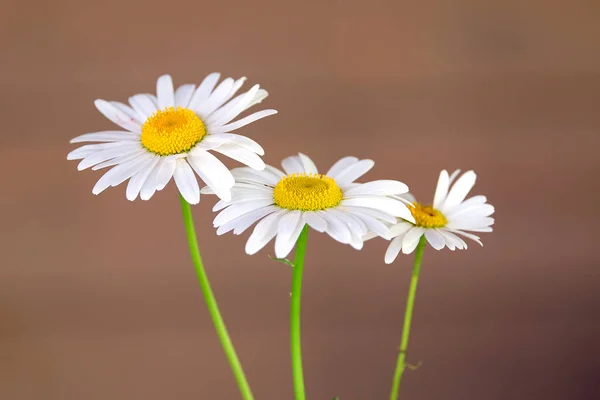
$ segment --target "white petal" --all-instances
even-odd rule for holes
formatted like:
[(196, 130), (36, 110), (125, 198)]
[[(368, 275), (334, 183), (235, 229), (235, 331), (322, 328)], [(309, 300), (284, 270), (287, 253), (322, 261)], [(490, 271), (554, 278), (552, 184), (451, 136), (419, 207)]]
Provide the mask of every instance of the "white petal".
[(233, 144), (224, 144), (214, 149), (215, 152), (218, 152), (228, 157), (244, 164), (256, 170), (263, 170), (265, 167), (264, 161), (255, 153), (251, 151), (244, 147), (231, 143)]
[(472, 234), (459, 230), (452, 230), (453, 233), (459, 234), (468, 238), (483, 246), (483, 244), (478, 236)]
[(144, 118), (138, 114), (135, 110), (128, 106), (119, 102), (113, 101), (109, 103), (121, 111), (125, 114), (132, 120), (142, 125), (145, 120), (145, 118)]
[(140, 138), (139, 134), (126, 131), (103, 131), (101, 132), (89, 133), (78, 136), (70, 140), (70, 143), (93, 142), (107, 142), (130, 141), (138, 141), (139, 143)]
[(327, 222), (317, 213), (312, 211), (308, 211), (303, 213), (303, 218), (305, 223), (307, 224), (313, 229), (319, 232), (324, 232), (327, 228)]
[(493, 228), (489, 226), (487, 227), (468, 228), (469, 231), (478, 232), (492, 232), (493, 230)]
[(302, 212), (297, 210), (285, 214), (279, 221), (278, 230), (275, 245), (275, 257), (282, 258), (286, 257), (293, 248), (304, 226), (304, 223), (302, 219)]
[(444, 229), (437, 229), (438, 233), (443, 237), (446, 245), (451, 251), (455, 251), (455, 250), (458, 244), (460, 250), (461, 246), (461, 245), (459, 241), (455, 239), (455, 235), (450, 236), (450, 232)]
[(212, 188), (217, 196), (223, 200), (229, 201), (231, 197), (231, 188), (234, 186), (235, 182), (234, 178), (228, 168), (214, 156), (207, 152), (200, 151), (198, 152), (194, 152), (188, 159), (192, 167), (205, 183)]
[(152, 157), (151, 155), (146, 153), (136, 158), (124, 163), (117, 165), (105, 173), (98, 181), (91, 192), (97, 195), (110, 186), (116, 186), (128, 179), (140, 170), (139, 166), (143, 161)]
[(279, 221), (282, 215), (288, 213), (288, 210), (280, 210), (269, 215), (260, 221), (255, 227), (245, 246), (245, 250), (247, 254), (251, 255), (256, 253), (260, 250), (277, 234)]
[(238, 218), (234, 219), (229, 222), (222, 225), (218, 227), (217, 231), (217, 235), (221, 235), (230, 231), (234, 229), (234, 234), (238, 235), (242, 233), (258, 220), (280, 209), (279, 208), (271, 205), (253, 210), (245, 214)]
[(174, 97), (175, 106), (187, 108), (194, 93), (195, 89), (195, 84), (185, 84), (178, 87), (175, 92)]
[(399, 253), (402, 248), (402, 243), (404, 236), (405, 235), (401, 235), (396, 237), (390, 242), (385, 254), (384, 261), (387, 264), (391, 264), (397, 257)]
[(365, 195), (375, 196), (380, 195), (385, 196), (402, 194), (408, 192), (408, 186), (401, 182), (392, 180), (378, 180), (361, 184), (345, 191), (344, 196), (347, 197)]
[(452, 229), (457, 229), (472, 230), (475, 228), (487, 227), (493, 224), (495, 220), (489, 217), (462, 217), (451, 221), (445, 227)]
[(372, 216), (365, 213), (353, 211), (352, 213), (355, 217), (360, 218), (362, 222), (366, 225), (368, 229), (378, 236), (380, 236), (388, 240), (391, 239), (390, 232), (387, 226), (382, 222)]
[(359, 237), (361, 237), (367, 233), (368, 229), (365, 223), (361, 220), (350, 213), (346, 211), (342, 211), (338, 208), (331, 208), (326, 211), (330, 213), (335, 216), (347, 225), (351, 233), (357, 232)]
[(271, 193), (264, 192), (252, 190), (236, 191), (235, 193), (232, 189), (232, 197), (230, 202), (226, 201), (220, 200), (213, 206), (212, 211), (215, 212), (225, 208), (234, 204), (242, 203), (247, 201), (262, 200), (269, 200), (272, 202), (274, 201)]
[(116, 124), (129, 131), (139, 133), (141, 132), (141, 125), (134, 119), (130, 117), (122, 111), (115, 107), (115, 106), (104, 100), (99, 99), (94, 102), (96, 107), (103, 115)]
[(453, 171), (449, 178), (449, 184), (451, 185), (454, 181), (456, 177), (457, 177), (461, 170), (460, 169), (456, 169), (458, 170)]
[(390, 214), (376, 209), (364, 207), (350, 206), (343, 206), (346, 210), (354, 213), (358, 212), (366, 214), (383, 221), (393, 224), (397, 223), (397, 218)]
[(448, 173), (446, 170), (442, 170), (439, 176), (433, 202), (433, 208), (439, 209), (445, 200), (448, 193), (449, 185), (450, 185)]
[(174, 94), (173, 83), (170, 75), (163, 75), (157, 79), (157, 93), (158, 103), (159, 109), (162, 109), (175, 106), (175, 99)]
[(265, 200), (254, 200), (237, 203), (231, 205), (219, 213), (214, 219), (213, 224), (216, 227), (223, 225), (240, 217), (247, 213), (260, 208), (268, 206), (273, 205), (273, 202), (270, 198)]
[(154, 155), (143, 163), (140, 171), (135, 174), (130, 180), (127, 186), (126, 191), (126, 196), (128, 200), (133, 201), (136, 199), (146, 180), (158, 162), (161, 156)]
[(349, 230), (345, 224), (340, 220), (326, 211), (319, 211), (317, 212), (327, 223), (327, 228), (326, 232), (334, 239), (340, 242), (340, 243), (349, 244), (352, 238)]
[(149, 174), (140, 191), (140, 198), (145, 201), (150, 199), (157, 190), (157, 177), (160, 170), (165, 159), (164, 157), (158, 157), (158, 160), (156, 164)]
[(400, 223), (391, 226), (390, 229), (390, 234), (392, 237), (396, 237), (402, 235), (403, 235), (410, 229), (415, 225), (405, 222), (398, 222)]
[(144, 154), (149, 153), (144, 149), (139, 149), (132, 152), (128, 152), (122, 155), (109, 159), (106, 161), (99, 163), (90, 168), (94, 171), (104, 168), (124, 163), (137, 157)]
[(339, 185), (345, 185), (353, 182), (360, 177), (368, 172), (374, 165), (374, 161), (366, 159), (357, 162), (343, 170), (338, 173), (334, 178)]
[(304, 166), (298, 156), (289, 156), (282, 161), (282, 166), (286, 174), (289, 175), (296, 173), (301, 173), (305, 172), (304, 170)]
[(335, 179), (336, 176), (341, 172), (359, 161), (358, 158), (349, 156), (341, 159), (336, 162), (329, 170), (326, 174), (328, 176)]
[(364, 244), (362, 239), (362, 235), (359, 232), (351, 230), (351, 238), (350, 243), (349, 243), (351, 247), (357, 250), (361, 250), (362, 249)]
[(211, 126), (221, 126), (227, 123), (244, 111), (254, 98), (259, 89), (259, 85), (254, 85), (249, 91), (238, 96), (222, 107), (211, 114), (207, 121)]
[(403, 239), (402, 246), (402, 251), (404, 254), (408, 254), (412, 253), (417, 246), (421, 236), (425, 233), (425, 229), (418, 227), (413, 227), (406, 233)]
[(136, 110), (138, 114), (146, 119), (152, 115), (158, 110), (157, 105), (154, 101), (152, 95), (146, 94), (137, 94), (129, 98), (129, 102), (132, 107)]
[(304, 167), (304, 171), (307, 173), (318, 174), (318, 171), (316, 166), (312, 160), (309, 157), (302, 153), (301, 154), (300, 152), (298, 156), (301, 162)]
[(201, 104), (207, 100), (210, 94), (213, 90), (216, 84), (220, 77), (220, 73), (212, 73), (207, 76), (199, 86), (193, 95), (188, 106), (189, 109), (195, 110), (199, 108)]
[(104, 151), (110, 149), (115, 149), (125, 147), (134, 147), (134, 144), (130, 142), (111, 142), (107, 143), (103, 143), (93, 144), (84, 145), (68, 153), (67, 160), (72, 160), (81, 159), (100, 151)]
[(476, 180), (476, 175), (474, 171), (468, 171), (459, 178), (457, 180), (450, 190), (446, 199), (441, 206), (440, 211), (445, 212), (449, 211), (460, 204), (465, 198), (474, 185)]
[(243, 118), (236, 121), (220, 127), (214, 129), (213, 133), (224, 133), (233, 131), (251, 123), (271, 115), (277, 114), (277, 111), (272, 109), (267, 109), (249, 115)]
[(470, 217), (487, 217), (491, 215), (496, 211), (493, 205), (487, 204), (481, 204), (473, 205), (469, 207), (464, 207), (465, 201), (460, 206), (455, 208), (452, 212), (449, 212), (446, 216), (449, 220), (453, 220), (457, 218)]
[(443, 237), (441, 236), (437, 230), (433, 229), (429, 229), (425, 231), (425, 236), (427, 240), (434, 249), (439, 250), (443, 249), (445, 245), (445, 241)]
[(200, 194), (198, 182), (190, 166), (185, 159), (179, 158), (176, 162), (176, 166), (173, 177), (181, 195), (190, 204), (198, 204), (200, 200)]
[(246, 109), (247, 109), (253, 106), (262, 102), (269, 95), (267, 91), (263, 89), (259, 89), (256, 94), (254, 98), (246, 107)]
[(398, 199), (408, 204), (412, 204), (416, 203), (416, 199), (415, 196), (410, 193), (406, 193), (398, 196), (396, 197), (400, 198)]
[(234, 168), (231, 172), (234, 177), (236, 182), (244, 182), (257, 183), (263, 185), (269, 185), (274, 186), (278, 183), (280, 179), (276, 178), (271, 174), (265, 171), (260, 171), (254, 170), (250, 168)]
[(246, 148), (251, 151), (260, 155), (264, 155), (264, 150), (258, 143), (251, 139), (247, 137), (241, 135), (229, 133), (219, 133), (215, 134), (211, 134), (206, 136), (196, 147), (201, 147), (209, 149), (213, 149), (223, 144), (229, 143), (238, 145)]
[(128, 145), (114, 148), (110, 148), (92, 153), (85, 157), (79, 164), (77, 168), (80, 171), (95, 165), (118, 157), (125, 156), (134, 155), (132, 154), (140, 153), (141, 150), (138, 145)]
[(173, 176), (177, 165), (175, 157), (165, 157), (161, 163), (160, 169), (158, 170), (156, 180), (156, 190), (160, 191), (160, 190), (164, 189)]
[(412, 215), (405, 204), (397, 200), (387, 197), (353, 197), (355, 198), (345, 199), (340, 203), (343, 206), (353, 206), (370, 208), (382, 211), (396, 217), (400, 217), (406, 220), (414, 223), (415, 221)]
[(456, 246), (457, 249), (467, 249), (467, 245), (462, 238), (459, 237), (453, 233), (446, 229), (437, 229), (440, 233), (444, 232), (444, 237), (448, 243), (448, 238), (449, 238), (453, 241)]
[(204, 118), (208, 117), (211, 113), (219, 107), (226, 101), (227, 101), (234, 84), (234, 80), (231, 78), (225, 78), (210, 95), (206, 101), (199, 105), (195, 111)]

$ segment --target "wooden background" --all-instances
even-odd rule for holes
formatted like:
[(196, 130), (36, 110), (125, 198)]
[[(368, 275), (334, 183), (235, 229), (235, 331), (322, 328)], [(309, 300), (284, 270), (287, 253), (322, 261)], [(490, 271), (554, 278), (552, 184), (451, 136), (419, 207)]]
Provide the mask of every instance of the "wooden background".
[[(495, 233), (484, 235), (485, 248), (472, 244), (468, 252), (426, 251), (408, 359), (423, 366), (406, 376), (402, 400), (575, 400), (600, 398), (600, 297), (599, 208), (600, 3), (580, 0), (569, 2), (529, 1), (296, 1), (258, 0), (250, 2), (57, 1), (8, 1), (0, 17), (0, 214), (0, 398), (4, 400), (188, 399), (231, 400), (240, 398), (201, 298), (187, 250), (174, 184), (148, 202), (127, 202), (124, 185), (95, 197), (90, 192), (100, 173), (76, 171), (76, 162), (67, 162), (68, 140), (82, 133), (114, 128), (93, 107), (94, 98), (125, 101), (130, 94), (153, 91), (157, 76), (171, 72), (177, 84), (197, 82), (213, 70), (261, 84), (272, 93), (264, 105), (281, 112), (242, 131), (265, 146), (265, 160), (272, 165), (300, 150), (312, 156), (323, 171), (345, 154), (374, 159), (377, 165), (366, 179), (395, 178), (407, 182), (418, 197), (431, 199), (440, 169), (475, 169), (480, 177), (473, 194), (485, 194), (497, 208)], [(391, 267), (382, 263), (386, 242), (373, 240), (360, 253), (315, 232), (309, 237), (303, 319), (306, 380), (309, 399), (375, 400), (388, 398), (412, 258), (401, 258)], [(242, 251), (247, 235), (216, 237), (212, 224), (214, 198), (206, 196), (194, 210), (201, 247), (210, 277), (257, 399), (292, 399), (287, 337), (287, 314), (291, 270), (266, 258), (273, 246), (250, 258)]]

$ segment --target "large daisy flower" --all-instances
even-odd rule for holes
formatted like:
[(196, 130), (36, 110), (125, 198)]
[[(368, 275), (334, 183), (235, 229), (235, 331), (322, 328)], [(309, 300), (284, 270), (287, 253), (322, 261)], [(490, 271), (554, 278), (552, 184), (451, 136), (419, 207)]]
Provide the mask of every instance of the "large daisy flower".
[(92, 190), (95, 195), (112, 186), (116, 186), (129, 179), (125, 196), (133, 202), (139, 195), (142, 200), (149, 200), (155, 192), (163, 189), (173, 177), (182, 196), (191, 204), (199, 203), (200, 196), (199, 186), (194, 171), (221, 199), (230, 200), (234, 179), (228, 168), (208, 151), (211, 150), (229, 157), (257, 170), (264, 169), (264, 163), (259, 156), (264, 154), (262, 147), (251, 139), (230, 132), (257, 120), (276, 113), (276, 110), (263, 110), (231, 122), (242, 112), (263, 100), (269, 94), (257, 85), (246, 92), (233, 97), (247, 78), (238, 79), (226, 78), (217, 86), (220, 74), (212, 73), (206, 77), (200, 85), (186, 84), (174, 89), (171, 77), (163, 74), (157, 81), (157, 95), (147, 94), (137, 94), (129, 98), (129, 105), (97, 99), (94, 103), (99, 111), (126, 131), (105, 131), (85, 134), (72, 139), (70, 143), (91, 142), (104, 142), (85, 145), (69, 153), (68, 160), (81, 159), (77, 170), (89, 169), (96, 170), (108, 167), (113, 167), (100, 178)]
[(488, 203), (485, 196), (478, 195), (464, 200), (476, 182), (476, 175), (474, 171), (469, 171), (465, 173), (452, 184), (461, 171), (454, 171), (450, 177), (447, 171), (443, 170), (440, 174), (432, 205), (419, 204), (411, 194), (401, 196), (413, 204), (409, 208), (415, 221), (401, 220), (390, 228), (393, 238), (385, 255), (385, 262), (389, 264), (393, 262), (401, 250), (405, 254), (409, 254), (414, 251), (422, 235), (425, 235), (426, 240), (435, 250), (440, 250), (446, 247), (453, 251), (457, 249), (467, 249), (467, 244), (459, 235), (473, 240), (483, 246), (478, 236), (464, 231), (481, 232), (491, 232), (494, 219), (490, 217), (495, 211), (494, 207)]
[[(364, 183), (354, 182), (374, 166), (373, 160), (344, 157), (334, 164), (326, 174), (320, 174), (312, 160), (304, 154), (283, 159), (282, 165), (285, 173), (276, 168), (267, 165), (264, 171), (258, 172), (248, 168), (239, 168), (231, 170), (237, 182), (232, 189), (231, 201), (220, 200), (212, 211), (222, 210), (213, 221), (219, 235), (232, 231), (239, 235), (260, 219), (246, 245), (246, 253), (255, 254), (275, 237), (275, 255), (280, 258), (287, 256), (294, 246), (305, 224), (317, 231), (326, 233), (339, 242), (361, 249), (363, 245), (363, 236), (370, 232), (385, 238), (391, 238), (387, 224), (396, 222), (397, 217), (415, 221), (403, 200), (389, 197), (408, 193), (408, 187), (402, 182), (390, 180), (381, 180)], [(202, 188), (203, 193), (212, 193), (212, 188)]]

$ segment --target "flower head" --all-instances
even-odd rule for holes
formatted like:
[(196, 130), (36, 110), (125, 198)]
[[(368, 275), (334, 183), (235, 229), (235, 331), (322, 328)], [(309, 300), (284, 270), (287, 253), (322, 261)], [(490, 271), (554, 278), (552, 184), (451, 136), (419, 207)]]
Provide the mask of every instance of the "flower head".
[[(328, 233), (333, 239), (358, 249), (362, 248), (364, 235), (370, 232), (385, 238), (391, 238), (387, 224), (393, 223), (400, 217), (415, 222), (404, 200), (390, 197), (408, 192), (408, 187), (402, 181), (380, 180), (360, 184), (355, 181), (375, 166), (372, 160), (360, 160), (355, 157), (345, 157), (334, 164), (326, 174), (320, 174), (312, 160), (304, 154), (283, 159), (282, 165), (285, 173), (276, 168), (267, 165), (264, 171), (255, 171), (249, 168), (239, 168), (231, 170), (237, 182), (232, 189), (231, 201), (220, 200), (212, 211), (222, 210), (213, 221), (219, 235), (233, 230), (234, 234), (240, 234), (260, 219), (246, 245), (246, 253), (255, 254), (275, 237), (275, 255), (283, 259), (292, 249), (306, 223), (316, 231)], [(203, 193), (213, 193), (211, 188), (202, 188)]]
[(460, 170), (455, 171), (450, 177), (445, 169), (440, 174), (432, 205), (424, 205), (416, 201), (410, 194), (401, 196), (413, 204), (408, 207), (415, 221), (400, 220), (390, 228), (393, 238), (385, 255), (385, 262), (389, 264), (395, 260), (401, 250), (404, 254), (410, 254), (414, 250), (423, 234), (430, 245), (437, 250), (447, 247), (451, 250), (467, 248), (467, 244), (459, 235), (469, 238), (482, 245), (479, 237), (464, 231), (483, 232), (491, 232), (494, 219), (490, 217), (495, 211), (493, 206), (486, 203), (486, 197), (480, 195), (464, 200), (476, 182), (476, 175), (474, 171), (469, 171), (465, 173), (452, 185)]
[(182, 196), (191, 204), (199, 203), (200, 196), (199, 186), (194, 171), (221, 199), (230, 200), (234, 179), (228, 168), (208, 151), (215, 151), (238, 161), (252, 168), (260, 170), (265, 166), (259, 155), (265, 155), (262, 147), (251, 139), (231, 132), (257, 120), (276, 113), (276, 110), (262, 110), (231, 123), (241, 113), (266, 98), (268, 93), (256, 85), (246, 92), (234, 97), (246, 79), (226, 78), (217, 86), (220, 74), (214, 73), (207, 76), (200, 85), (186, 84), (174, 89), (170, 75), (162, 75), (157, 82), (157, 96), (149, 94), (137, 94), (129, 98), (129, 105), (97, 99), (94, 104), (102, 114), (126, 131), (105, 131), (85, 134), (72, 139), (70, 143), (91, 142), (102, 142), (97, 144), (88, 144), (70, 152), (67, 158), (71, 160), (81, 159), (77, 170), (89, 169), (96, 170), (108, 167), (113, 167), (102, 176), (93, 188), (93, 193), (98, 194), (111, 186), (116, 186), (129, 179), (125, 196), (133, 202), (139, 195), (142, 200), (149, 200), (156, 191), (162, 190), (173, 177)]

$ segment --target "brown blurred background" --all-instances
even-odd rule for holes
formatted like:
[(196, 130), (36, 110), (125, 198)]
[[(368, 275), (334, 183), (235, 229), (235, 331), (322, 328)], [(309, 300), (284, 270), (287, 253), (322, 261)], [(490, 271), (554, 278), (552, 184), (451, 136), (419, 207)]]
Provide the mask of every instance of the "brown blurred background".
[[(124, 101), (133, 93), (154, 92), (158, 75), (171, 72), (177, 84), (198, 82), (212, 70), (260, 84), (272, 93), (264, 105), (281, 113), (241, 130), (264, 145), (271, 165), (300, 150), (312, 156), (323, 171), (345, 154), (374, 159), (377, 165), (366, 179), (396, 178), (408, 183), (419, 198), (431, 199), (440, 168), (476, 169), (479, 179), (473, 194), (485, 194), (497, 208), (495, 233), (483, 235), (484, 249), (471, 242), (468, 252), (426, 251), (408, 358), (423, 367), (407, 374), (400, 398), (408, 400), (600, 399), (600, 254), (593, 248), (599, 238), (600, 3), (580, 0), (570, 2), (522, 1), (389, 2), (260, 0), (251, 2), (53, 1), (3, 2), (0, 30), (0, 118), (1, 242), (0, 291), (0, 400), (117, 399), (239, 399), (238, 392), (203, 303), (188, 253), (174, 184), (148, 202), (127, 202), (124, 185), (95, 197), (90, 192), (101, 172), (76, 172), (76, 162), (67, 162), (68, 139), (83, 133), (115, 128), (92, 106), (95, 98)], [(386, 400), (395, 361), (412, 258), (403, 257), (390, 267), (383, 264), (385, 241), (370, 241), (360, 253), (315, 232), (310, 236), (305, 281), (303, 332), (308, 399)], [(267, 258), (273, 244), (254, 257), (243, 254), (247, 235), (217, 237), (212, 226), (214, 198), (206, 195), (194, 210), (201, 247), (210, 278), (257, 399), (272, 400), (292, 399), (287, 330), (290, 269)]]

